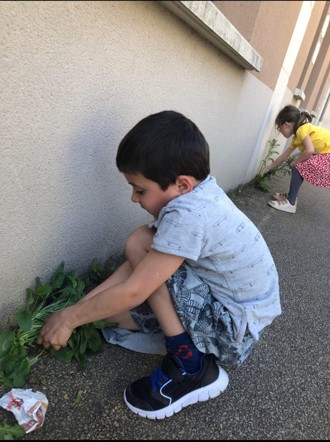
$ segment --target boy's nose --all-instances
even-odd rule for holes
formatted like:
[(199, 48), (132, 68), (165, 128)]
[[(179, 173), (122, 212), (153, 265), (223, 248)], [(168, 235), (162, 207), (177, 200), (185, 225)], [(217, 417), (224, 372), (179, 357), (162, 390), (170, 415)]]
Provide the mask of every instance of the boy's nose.
[(131, 197), (131, 201), (135, 203), (138, 203), (139, 202), (139, 198), (138, 195), (137, 195), (133, 192)]

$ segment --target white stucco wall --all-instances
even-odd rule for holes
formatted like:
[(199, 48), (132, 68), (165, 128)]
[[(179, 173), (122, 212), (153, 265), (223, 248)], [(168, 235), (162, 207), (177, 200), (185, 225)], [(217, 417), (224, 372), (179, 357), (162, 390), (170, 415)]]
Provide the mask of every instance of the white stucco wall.
[(241, 68), (157, 2), (86, 1), (82, 2), (5, 2), (0, 2), (0, 89), (1, 183), (0, 242), (0, 322), (7, 320), (14, 309), (25, 301), (25, 288), (34, 286), (34, 277), (49, 278), (61, 261), (65, 261), (67, 270), (85, 271), (94, 256), (102, 260), (113, 254), (120, 254), (126, 236), (134, 227), (149, 220), (150, 216), (130, 202), (130, 188), (115, 167), (115, 156), (118, 143), (130, 128), (146, 115), (166, 109), (173, 109), (184, 113), (198, 125), (208, 140), (211, 149), (212, 171), (226, 192), (242, 183), (243, 176), (247, 181), (246, 170), (254, 150), (272, 92), (247, 71)]

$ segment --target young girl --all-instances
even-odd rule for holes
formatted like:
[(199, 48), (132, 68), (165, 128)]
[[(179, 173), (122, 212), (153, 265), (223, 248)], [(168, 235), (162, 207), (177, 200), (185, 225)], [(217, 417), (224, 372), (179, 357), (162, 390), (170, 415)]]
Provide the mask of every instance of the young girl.
[(330, 187), (330, 130), (311, 124), (312, 118), (310, 114), (305, 111), (301, 111), (296, 107), (292, 105), (286, 105), (279, 113), (276, 118), (275, 123), (277, 128), (286, 139), (294, 135), (290, 145), (265, 171), (266, 173), (276, 168), (286, 160), (287, 160), (297, 147), (301, 153), (290, 164), (292, 172), (290, 185), (288, 193), (280, 193), (278, 192), (273, 195), (274, 200), (269, 201), (269, 205), (275, 209), (295, 214), (297, 205), (297, 197), (300, 187), (304, 180), (318, 187)]

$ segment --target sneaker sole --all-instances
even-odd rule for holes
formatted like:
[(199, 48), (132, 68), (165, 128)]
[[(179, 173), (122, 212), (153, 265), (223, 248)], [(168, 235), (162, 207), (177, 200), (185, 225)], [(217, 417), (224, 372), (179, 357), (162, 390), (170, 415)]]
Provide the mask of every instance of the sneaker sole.
[(218, 396), (228, 387), (229, 379), (227, 372), (223, 368), (219, 366), (219, 377), (212, 383), (199, 389), (192, 391), (175, 402), (160, 410), (152, 411), (148, 411), (137, 408), (131, 405), (126, 398), (126, 389), (124, 392), (124, 400), (129, 409), (140, 416), (146, 418), (155, 420), (156, 419), (163, 419), (181, 411), (184, 408), (195, 403), (209, 400)]

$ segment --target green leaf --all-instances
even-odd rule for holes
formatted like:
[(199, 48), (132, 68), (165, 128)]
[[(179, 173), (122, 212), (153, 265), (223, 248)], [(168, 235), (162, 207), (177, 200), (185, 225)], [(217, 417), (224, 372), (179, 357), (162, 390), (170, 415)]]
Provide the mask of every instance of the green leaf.
[(92, 261), (92, 262), (89, 269), (89, 275), (92, 277), (96, 278), (100, 278), (103, 276), (104, 272), (104, 268), (103, 264), (99, 262), (95, 257)]
[(76, 292), (80, 298), (82, 296), (85, 288), (85, 283), (81, 280), (79, 280), (76, 288)]
[(73, 348), (74, 352), (79, 352), (79, 348), (81, 339), (81, 333), (79, 328), (75, 329), (75, 332), (72, 337), (73, 343), (74, 344), (72, 348)]
[(53, 286), (53, 290), (56, 290), (60, 288), (63, 284), (65, 278), (64, 267), (65, 262), (62, 262), (56, 272), (53, 276), (51, 282), (52, 288)]
[(30, 288), (28, 288), (27, 291), (27, 302), (28, 306), (29, 306), (35, 303), (37, 298), (38, 298), (37, 293)]
[(32, 325), (32, 314), (26, 309), (24, 309), (17, 312), (16, 313), (16, 320), (20, 329), (20, 331), (24, 332), (30, 330), (30, 329)]
[(20, 369), (20, 364), (23, 362), (27, 362), (27, 350), (23, 347), (17, 344), (12, 347), (10, 351), (4, 357), (0, 359), (0, 366), (2, 371), (4, 371), (5, 375), (10, 378), (14, 378)]
[(30, 371), (29, 369), (28, 373), (24, 373), (24, 372), (19, 373), (14, 377), (13, 382), (13, 387), (15, 388), (19, 388), (23, 387), (26, 382), (27, 377)]
[(22, 439), (25, 435), (26, 433), (22, 426), (18, 424), (10, 425), (5, 423), (0, 426), (0, 440), (15, 440)]
[(94, 330), (88, 341), (88, 347), (91, 351), (96, 352), (100, 351), (102, 348), (103, 342), (99, 333), (95, 328)]
[(60, 290), (61, 295), (60, 298), (62, 299), (66, 299), (66, 300), (70, 299), (71, 295), (74, 295), (76, 293), (74, 288), (70, 287), (65, 287), (64, 289)]
[(74, 275), (70, 274), (68, 274), (67, 277), (71, 282), (73, 288), (77, 288), (76, 287), (78, 283), (77, 284), (77, 279)]
[(74, 356), (74, 351), (72, 350), (67, 346), (58, 350), (54, 350), (53, 348), (50, 348), (50, 352), (54, 358), (62, 362), (69, 363), (71, 362)]
[(40, 285), (41, 287), (42, 283), (40, 277), (36, 277), (36, 290)]
[(79, 349), (78, 350), (81, 355), (85, 353), (87, 348), (88, 341), (87, 340), (84, 336), (81, 336), (79, 347)]
[(93, 331), (94, 327), (89, 324), (85, 324), (80, 328), (81, 332), (81, 333), (86, 339), (86, 340), (90, 339), (93, 335)]
[(95, 321), (92, 323), (94, 328), (99, 329), (108, 328), (117, 327), (118, 325), (118, 323), (110, 322), (106, 320), (98, 320), (100, 321)]
[(74, 350), (76, 346), (76, 339), (75, 337), (77, 332), (75, 331), (77, 330), (74, 330), (74, 334), (72, 334), (68, 342), (67, 346), (74, 351)]
[(259, 174), (259, 177), (255, 179), (255, 184), (254, 182), (255, 187), (263, 191), (264, 192), (269, 192), (270, 190), (269, 186), (267, 185), (264, 177), (261, 177)]
[(3, 356), (8, 353), (8, 352), (11, 348), (14, 342), (15, 338), (15, 334), (12, 330), (8, 329), (4, 329), (4, 330), (0, 332), (0, 358)]
[(52, 287), (48, 285), (39, 285), (37, 289), (37, 293), (40, 297), (45, 298), (52, 292)]

